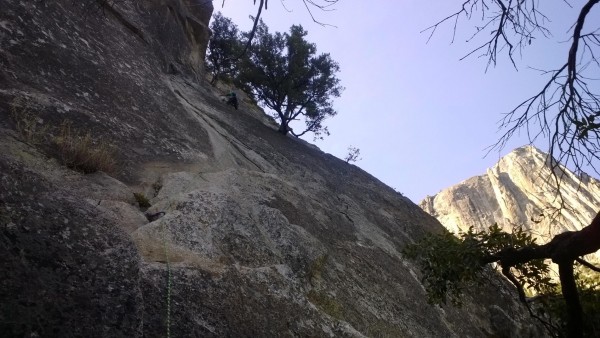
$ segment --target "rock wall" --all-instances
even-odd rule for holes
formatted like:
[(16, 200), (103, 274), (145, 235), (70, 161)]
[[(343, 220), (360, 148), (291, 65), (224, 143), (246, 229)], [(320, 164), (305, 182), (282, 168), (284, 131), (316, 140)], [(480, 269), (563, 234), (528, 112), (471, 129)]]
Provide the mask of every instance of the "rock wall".
[(485, 229), (496, 222), (507, 231), (511, 231), (514, 226), (521, 226), (527, 228), (538, 238), (540, 243), (545, 243), (555, 235), (562, 232), (578, 230), (589, 224), (600, 208), (600, 181), (586, 174), (579, 177), (564, 167), (555, 169), (556, 175), (562, 175), (560, 184), (562, 197), (557, 197), (555, 179), (547, 155), (531, 145), (516, 149), (505, 156), (484, 175), (473, 177), (422, 200), (420, 206), (427, 212), (438, 219), (446, 228), (453, 232), (465, 231), (471, 226), (477, 229)]
[[(299, 139), (282, 136), (258, 108), (242, 101), (238, 112), (219, 101), (220, 92), (198, 78), (211, 7), (202, 13), (193, 1), (114, 1), (114, 7), (98, 7), (104, 1), (0, 1), (0, 270), (0, 336), (173, 337), (204, 336), (354, 336), (435, 337), (540, 336), (539, 331), (502, 280), (465, 295), (465, 308), (430, 306), (427, 302), (417, 269), (400, 254), (403, 247), (427, 233), (443, 230), (440, 224), (407, 199), (358, 168), (325, 153)], [(64, 167), (64, 155), (57, 146), (64, 137), (66, 120), (73, 135), (91, 136), (90, 150), (109, 144), (117, 162), (115, 171), (84, 174)], [(165, 214), (147, 219), (143, 212)]]

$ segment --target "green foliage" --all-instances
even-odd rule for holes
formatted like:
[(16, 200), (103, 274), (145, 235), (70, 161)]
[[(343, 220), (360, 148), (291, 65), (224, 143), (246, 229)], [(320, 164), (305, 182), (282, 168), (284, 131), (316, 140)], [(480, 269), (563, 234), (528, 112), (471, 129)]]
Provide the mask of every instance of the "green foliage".
[(332, 107), (331, 97), (339, 97), (343, 88), (335, 75), (339, 70), (339, 65), (327, 54), (316, 55), (316, 45), (305, 40), (307, 33), (301, 26), (291, 26), (289, 33), (269, 33), (267, 26), (261, 21), (257, 27), (256, 34), (249, 55), (243, 59), (238, 80), (240, 84), (249, 94), (255, 100), (274, 111), (281, 122), (279, 131), (285, 134), (291, 130), (289, 123), (294, 120), (303, 119), (305, 123), (305, 130), (300, 133), (293, 133), (298, 136), (310, 131), (318, 138), (329, 134), (327, 128), (323, 126), (322, 121), (328, 117), (336, 115), (336, 111)]
[(224, 75), (231, 77), (235, 76), (238, 71), (238, 57), (242, 52), (243, 47), (240, 38), (240, 34), (238, 28), (230, 19), (225, 17), (218, 11), (213, 17), (210, 27), (212, 34), (207, 51), (207, 70), (212, 73), (211, 85), (213, 84)]
[[(461, 294), (467, 289), (485, 281), (484, 274), (486, 258), (500, 251), (510, 248), (516, 249), (526, 246), (535, 245), (535, 241), (530, 234), (520, 228), (515, 229), (512, 233), (506, 233), (496, 223), (486, 231), (476, 231), (471, 227), (466, 233), (462, 233), (457, 237), (447, 231), (441, 234), (427, 236), (420, 241), (405, 248), (404, 253), (408, 258), (415, 260), (422, 270), (424, 284), (428, 293), (429, 301), (433, 303), (445, 303), (449, 300), (452, 304), (460, 304)], [(539, 293), (554, 286), (548, 275), (550, 266), (542, 260), (532, 260), (532, 261), (514, 266), (515, 276), (520, 283), (529, 289)]]
[(427, 236), (417, 243), (406, 247), (403, 253), (409, 258), (415, 260), (422, 270), (423, 274), (422, 281), (428, 293), (428, 302), (445, 304), (449, 299), (453, 304), (461, 304), (461, 295), (465, 289), (479, 283), (483, 278), (484, 267), (481, 263), (482, 252), (474, 242), (465, 242), (446, 231), (444, 233)]
[[(244, 43), (241, 41), (250, 39), (250, 32), (240, 34), (236, 25), (229, 19), (218, 13), (214, 17), (211, 26), (212, 34), (207, 53), (207, 70), (213, 74), (211, 84), (225, 75), (248, 94), (252, 100), (274, 111), (274, 116), (280, 120), (280, 132), (284, 134), (291, 132), (298, 137), (312, 131), (316, 139), (330, 134), (322, 122), (328, 117), (334, 116), (338, 113), (333, 109), (331, 98), (340, 96), (343, 88), (335, 75), (339, 70), (339, 66), (327, 53), (316, 55), (316, 45), (305, 40), (307, 33), (300, 25), (291, 26), (289, 33), (269, 33), (268, 27), (261, 20), (256, 28), (255, 35), (249, 50), (244, 53)], [(297, 134), (289, 127), (290, 121), (303, 120), (306, 128)]]
[[(577, 276), (578, 288), (584, 315), (584, 332), (591, 337), (600, 337), (600, 278), (596, 272), (592, 272), (591, 274), (586, 274), (582, 272), (586, 270), (585, 268), (581, 268)], [(562, 314), (566, 313), (566, 310), (562, 310)]]
[(142, 193), (134, 193), (134, 198), (135, 198), (137, 202), (139, 207), (143, 210), (144, 210), (148, 209), (151, 205), (147, 197)]
[[(504, 232), (496, 223), (484, 231), (475, 232), (471, 226), (468, 232), (460, 235), (463, 241), (471, 241), (477, 244), (481, 251), (484, 257), (490, 256), (508, 248), (517, 249), (529, 246), (537, 246), (536, 241), (529, 232), (520, 227), (514, 228), (512, 233)], [(543, 260), (537, 259), (516, 265), (512, 268), (516, 271), (515, 276), (519, 283), (527, 289), (532, 290), (536, 293), (540, 293), (555, 286), (552, 281), (548, 276), (550, 269), (549, 263)]]
[[(486, 282), (485, 270), (487, 263), (494, 261), (493, 257), (500, 252), (527, 247), (533, 247), (537, 245), (531, 234), (521, 228), (515, 228), (511, 234), (506, 232), (495, 224), (484, 231), (476, 231), (472, 228), (456, 236), (446, 231), (441, 234), (431, 234), (414, 244), (407, 246), (403, 252), (408, 258), (414, 260), (421, 269), (423, 275), (422, 280), (427, 291), (429, 303), (444, 304), (449, 301), (453, 304), (460, 305), (462, 294), (474, 286)], [(511, 270), (516, 280), (534, 296), (530, 306), (538, 319), (542, 319), (553, 335), (567, 332), (567, 313), (566, 304), (562, 296), (560, 286), (549, 277), (550, 271), (549, 262), (542, 260), (532, 260), (526, 263), (514, 265)], [(600, 279), (597, 273), (581, 266), (577, 271), (576, 278), (584, 315), (584, 336), (595, 337), (600, 336)]]

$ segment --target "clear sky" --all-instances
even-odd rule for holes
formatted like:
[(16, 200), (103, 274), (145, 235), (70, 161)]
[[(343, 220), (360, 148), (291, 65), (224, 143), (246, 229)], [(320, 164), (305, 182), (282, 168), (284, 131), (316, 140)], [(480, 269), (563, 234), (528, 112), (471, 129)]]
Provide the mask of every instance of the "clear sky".
[[(350, 145), (360, 148), (362, 160), (354, 163), (417, 203), (427, 195), (432, 195), (467, 178), (482, 174), (500, 158), (514, 148), (529, 143), (524, 136), (516, 136), (501, 153), (495, 152), (484, 158), (487, 147), (495, 143), (501, 135), (498, 131), (498, 121), (503, 115), (540, 89), (546, 78), (528, 67), (550, 69), (564, 64), (568, 51), (568, 30), (578, 15), (561, 0), (544, 1), (541, 8), (551, 21), (548, 25), (554, 35), (547, 39), (540, 36), (517, 58), (518, 72), (503, 53), (497, 65), (485, 72), (487, 59), (474, 57), (462, 61), (458, 60), (477, 45), (465, 43), (476, 22), (460, 21), (455, 43), (451, 45), (452, 25), (441, 26), (427, 44), (429, 33), (419, 33), (435, 22), (459, 9), (463, 1), (429, 0), (374, 0), (370, 1), (340, 0), (334, 11), (324, 12), (313, 8), (313, 13), (318, 20), (337, 27), (323, 27), (313, 22), (301, 0), (271, 1), (261, 16), (271, 31), (287, 31), (292, 24), (301, 24), (308, 32), (307, 40), (317, 44), (318, 53), (328, 52), (340, 65), (339, 79), (346, 89), (334, 104), (339, 115), (325, 121), (332, 135), (314, 143), (324, 151), (343, 159)], [(255, 14), (257, 8), (251, 0), (226, 0), (223, 8), (222, 1), (214, 1), (215, 12), (220, 11), (235, 22), (242, 31), (250, 30), (252, 22), (247, 16)], [(546, 151), (546, 141), (536, 144)], [(581, 6), (579, 1), (573, 1), (575, 7)]]

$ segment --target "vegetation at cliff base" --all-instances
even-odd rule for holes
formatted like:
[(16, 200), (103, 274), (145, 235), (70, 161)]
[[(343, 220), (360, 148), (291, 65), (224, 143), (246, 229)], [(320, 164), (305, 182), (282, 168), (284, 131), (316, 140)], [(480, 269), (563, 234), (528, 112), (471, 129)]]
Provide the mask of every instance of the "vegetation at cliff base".
[[(440, 234), (433, 234), (426, 236), (418, 242), (405, 248), (403, 253), (420, 267), (429, 302), (436, 304), (446, 304), (461, 305), (463, 295), (472, 288), (487, 282), (491, 271), (487, 265), (496, 264), (501, 272), (515, 287), (520, 300), (527, 306), (532, 316), (541, 321), (551, 335), (558, 337), (563, 335), (593, 337), (600, 335), (600, 282), (600, 276), (586, 267), (592, 267), (577, 256), (594, 249), (582, 250), (581, 243), (573, 233), (569, 233), (544, 245), (539, 245), (525, 229), (517, 228), (511, 233), (504, 232), (497, 224), (484, 231), (476, 231), (472, 228), (456, 236), (446, 231)], [(550, 271), (549, 258), (559, 265), (561, 284), (557, 284), (549, 276)], [(600, 214), (589, 227), (600, 227)], [(584, 267), (573, 270), (573, 261), (584, 263)], [(578, 312), (572, 303), (579, 304), (583, 310)], [(534, 297), (526, 297), (528, 292), (533, 293)], [(578, 292), (583, 296), (579, 301)], [(571, 325), (578, 325), (574, 330)]]

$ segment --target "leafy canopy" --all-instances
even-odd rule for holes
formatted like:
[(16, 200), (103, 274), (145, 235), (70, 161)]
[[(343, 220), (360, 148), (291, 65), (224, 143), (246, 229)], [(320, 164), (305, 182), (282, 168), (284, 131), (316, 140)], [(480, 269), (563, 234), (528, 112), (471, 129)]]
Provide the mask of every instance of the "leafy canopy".
[(213, 84), (225, 74), (231, 77), (235, 76), (238, 70), (238, 63), (237, 56), (241, 54), (243, 47), (240, 38), (240, 33), (237, 26), (229, 18), (225, 17), (218, 11), (213, 17), (210, 27), (212, 34), (207, 51), (207, 70), (212, 73), (211, 85)]
[[(339, 71), (339, 66), (327, 53), (316, 55), (316, 45), (305, 40), (307, 33), (299, 24), (291, 27), (289, 33), (270, 33), (267, 26), (261, 21), (256, 30), (256, 34), (248, 55), (242, 62), (240, 69), (239, 81), (252, 97), (264, 106), (274, 111), (274, 116), (280, 120), (280, 126), (279, 131), (284, 134), (290, 132), (296, 136), (301, 136), (308, 132), (313, 132), (316, 138), (330, 134), (322, 122), (328, 117), (335, 116), (337, 112), (332, 107), (332, 97), (339, 97), (343, 88), (335, 74)], [(297, 120), (304, 120), (305, 128), (302, 132), (296, 133), (290, 128), (290, 123)]]

